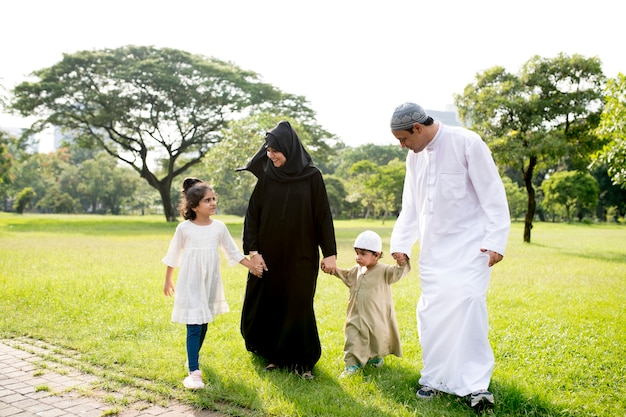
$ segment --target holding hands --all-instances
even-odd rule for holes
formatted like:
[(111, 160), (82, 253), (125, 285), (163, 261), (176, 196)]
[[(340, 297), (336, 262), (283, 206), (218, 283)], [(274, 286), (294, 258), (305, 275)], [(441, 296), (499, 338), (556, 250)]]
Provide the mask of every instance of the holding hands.
[(250, 252), (250, 260), (251, 266), (249, 269), (252, 274), (259, 278), (262, 278), (263, 271), (267, 271), (268, 269), (262, 256), (262, 255), (256, 252)]
[(397, 264), (401, 266), (405, 264), (407, 262), (408, 258), (408, 257), (406, 254), (397, 252), (395, 252), (391, 254), (394, 259), (397, 263)]
[(336, 255), (331, 255), (331, 256), (324, 258), (321, 262), (320, 266), (322, 271), (329, 274), (333, 274), (336, 273), (337, 269), (336, 262)]

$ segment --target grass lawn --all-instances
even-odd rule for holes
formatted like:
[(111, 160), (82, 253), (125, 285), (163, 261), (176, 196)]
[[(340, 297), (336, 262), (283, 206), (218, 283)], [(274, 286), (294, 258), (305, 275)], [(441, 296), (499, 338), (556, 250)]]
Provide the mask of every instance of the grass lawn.
[[(286, 372), (261, 373), (262, 365), (246, 351), (238, 328), (247, 271), (239, 265), (231, 267), (222, 261), (222, 272), (231, 311), (212, 322), (200, 357), (207, 389), (190, 393), (180, 387), (185, 373), (185, 326), (169, 322), (173, 301), (162, 293), (165, 267), (161, 262), (175, 227), (159, 217), (22, 215), (0, 213), (0, 338), (33, 338), (61, 348), (76, 350), (85, 371), (100, 372), (111, 388), (123, 386), (140, 387), (148, 402), (169, 397), (236, 416), (465, 416), (473, 414), (465, 402), (449, 395), (426, 403), (414, 397), (421, 365), (421, 352), (417, 338), (415, 309), (420, 290), (417, 268), (393, 287), (404, 352), (403, 358), (388, 357), (384, 366), (347, 379), (337, 378), (342, 369), (343, 326), (348, 290), (337, 278), (320, 273), (316, 298), (316, 312), (323, 350), (314, 381), (306, 381)], [(522, 224), (515, 223), (504, 260), (494, 268), (488, 299), (492, 344), (497, 358), (491, 388), (497, 398), (493, 416), (624, 416), (626, 402), (626, 226), (535, 223), (531, 244), (522, 243)], [(339, 256), (338, 265), (349, 268), (354, 262), (352, 243), (357, 234), (369, 228), (382, 235), (386, 252), (393, 221), (336, 221)], [(227, 224), (236, 242), (240, 242), (242, 218), (216, 216)], [(391, 263), (391, 257), (386, 253), (382, 261)]]

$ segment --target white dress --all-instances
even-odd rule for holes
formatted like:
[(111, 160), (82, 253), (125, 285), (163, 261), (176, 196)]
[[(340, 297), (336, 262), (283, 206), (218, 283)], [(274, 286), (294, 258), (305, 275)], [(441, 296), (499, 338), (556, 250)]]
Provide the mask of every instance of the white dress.
[(419, 383), (448, 393), (464, 396), (478, 390), (488, 389), (495, 359), (488, 339), (488, 323), (486, 295), (492, 269), (488, 267), (489, 254), (479, 250), (484, 248), (504, 255), (510, 224), (510, 217), (504, 187), (488, 147), (477, 134), (466, 129), (441, 125), (438, 132), (426, 148), (420, 153), (408, 152), (406, 164), (406, 172), (401, 213), (394, 227), (391, 238), (391, 253), (398, 252), (408, 254), (417, 240), (420, 245), (419, 271), (422, 291), (417, 308), (418, 332), (422, 349), (423, 367)]
[(171, 267), (180, 267), (176, 284), (174, 298), (174, 304), (171, 321), (186, 324), (203, 324), (212, 322), (216, 315), (229, 312), (229, 307), (226, 300), (220, 270), (219, 246), (226, 255), (230, 265), (234, 265), (242, 260), (244, 256), (238, 248), (224, 223), (213, 219), (211, 224), (201, 226), (186, 220), (178, 225), (170, 243), (168, 251), (162, 262)]

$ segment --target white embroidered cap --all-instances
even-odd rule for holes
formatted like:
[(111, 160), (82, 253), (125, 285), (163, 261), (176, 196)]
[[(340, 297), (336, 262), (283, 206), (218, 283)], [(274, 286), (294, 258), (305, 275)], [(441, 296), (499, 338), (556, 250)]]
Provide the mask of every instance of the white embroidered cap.
[(364, 249), (379, 253), (382, 252), (382, 241), (380, 236), (376, 233), (372, 231), (368, 230), (358, 235), (354, 243), (354, 248)]

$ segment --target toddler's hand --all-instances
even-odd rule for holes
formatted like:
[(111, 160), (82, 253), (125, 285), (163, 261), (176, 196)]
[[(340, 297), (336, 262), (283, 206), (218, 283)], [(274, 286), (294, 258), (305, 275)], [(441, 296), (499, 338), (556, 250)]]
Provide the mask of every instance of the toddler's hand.
[(392, 252), (392, 256), (397, 263), (397, 265), (401, 266), (405, 264), (408, 259), (407, 255), (403, 253), (394, 252), (393, 254)]

